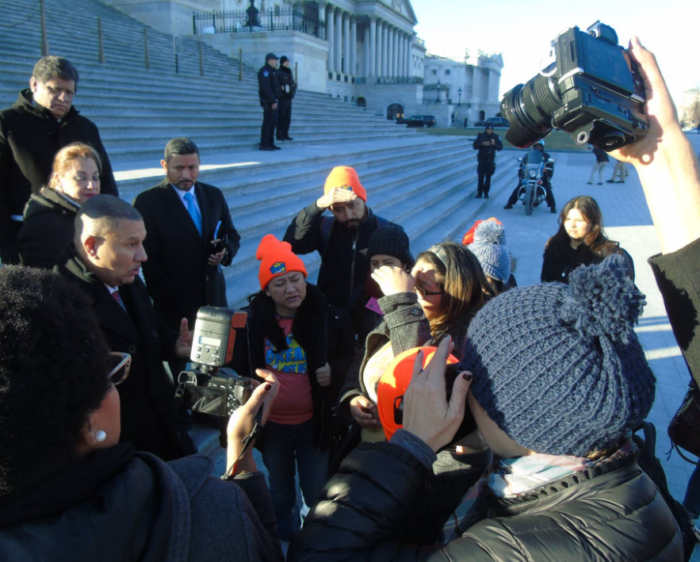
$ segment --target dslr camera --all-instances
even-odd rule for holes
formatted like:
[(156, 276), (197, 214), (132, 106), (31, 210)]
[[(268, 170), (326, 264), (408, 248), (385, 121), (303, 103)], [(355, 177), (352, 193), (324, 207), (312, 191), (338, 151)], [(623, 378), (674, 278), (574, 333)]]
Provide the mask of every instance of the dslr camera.
[(184, 371), (179, 374), (176, 399), (194, 412), (198, 412), (218, 426), (225, 424), (236, 409), (247, 402), (254, 389), (252, 379), (236, 374), (233, 370), (222, 367), (232, 358), (236, 333), (235, 329), (246, 326), (247, 313), (219, 307), (201, 307), (197, 313), (190, 359), (194, 367), (193, 371)]
[(510, 125), (505, 137), (512, 144), (520, 148), (527, 148), (544, 138), (555, 128), (567, 131), (578, 145), (589, 143), (605, 151), (611, 151), (635, 142), (646, 135), (648, 122), (643, 112), (645, 97), (644, 85), (635, 62), (619, 44), (615, 29), (597, 21), (584, 32), (575, 26), (560, 34), (552, 43), (555, 61), (524, 85), (520, 84), (505, 94), (501, 104), (502, 115), (506, 117)]

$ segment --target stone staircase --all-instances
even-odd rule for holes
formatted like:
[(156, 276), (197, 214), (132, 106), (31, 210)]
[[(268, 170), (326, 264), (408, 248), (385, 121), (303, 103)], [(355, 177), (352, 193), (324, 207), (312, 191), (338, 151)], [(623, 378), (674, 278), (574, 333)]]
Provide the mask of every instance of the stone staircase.
[[(81, 80), (74, 105), (97, 124), (117, 174), (122, 197), (131, 201), (137, 193), (160, 182), (157, 168), (166, 142), (176, 136), (191, 136), (201, 149), (204, 168), (199, 180), (221, 187), (229, 202), (234, 223), (242, 236), (242, 247), (226, 273), (230, 306), (243, 306), (248, 295), (258, 290), (256, 251), (261, 236), (270, 232), (281, 238), (296, 213), (321, 195), (325, 177), (334, 165), (356, 166), (367, 192), (371, 209), (406, 228), (415, 254), (444, 239), (457, 237), (472, 223), (481, 206), (473, 197), (476, 179), (475, 151), (464, 137), (440, 137), (421, 134), (325, 95), (300, 91), (294, 101), (291, 133), (295, 140), (274, 154), (256, 151), (262, 114), (257, 97), (256, 69), (244, 67), (239, 81), (239, 63), (202, 44), (205, 75), (199, 76), (199, 42), (184, 37), (179, 75), (175, 73), (171, 36), (148, 29), (150, 70), (144, 69), (143, 24), (95, 0), (46, 0), (48, 37), (51, 53), (68, 57), (81, 72)], [(13, 104), (19, 90), (27, 86), (33, 65), (40, 56), (39, 19), (36, 0), (0, 0), (0, 9), (4, 15), (0, 29), (0, 108)], [(516, 162), (514, 153), (503, 152), (491, 186), (494, 193), (513, 184)], [(106, 64), (97, 63), (96, 17), (102, 18)], [(317, 254), (304, 256), (312, 281), (317, 272), (320, 260)]]

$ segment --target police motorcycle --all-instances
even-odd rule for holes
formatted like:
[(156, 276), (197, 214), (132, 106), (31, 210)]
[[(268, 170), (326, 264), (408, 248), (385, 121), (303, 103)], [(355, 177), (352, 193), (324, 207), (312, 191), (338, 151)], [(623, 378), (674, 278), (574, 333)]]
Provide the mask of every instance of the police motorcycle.
[(546, 200), (547, 193), (544, 184), (547, 177), (553, 176), (553, 159), (545, 160), (543, 152), (533, 148), (525, 157), (517, 159), (521, 162), (519, 173), (520, 181), (520, 185), (518, 189), (518, 200), (525, 204), (526, 215), (531, 215), (534, 208), (538, 206)]

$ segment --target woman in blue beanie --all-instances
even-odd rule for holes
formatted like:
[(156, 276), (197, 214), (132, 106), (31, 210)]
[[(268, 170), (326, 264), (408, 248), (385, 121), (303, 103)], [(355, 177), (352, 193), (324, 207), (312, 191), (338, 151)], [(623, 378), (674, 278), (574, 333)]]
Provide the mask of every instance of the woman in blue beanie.
[[(324, 496), (308, 516), (305, 528), (289, 548), (289, 562), (361, 560), (370, 561), (488, 562), (517, 561), (683, 561), (682, 538), (672, 514), (651, 479), (639, 469), (630, 433), (647, 416), (654, 399), (655, 381), (633, 328), (644, 304), (644, 296), (636, 290), (620, 257), (612, 256), (600, 264), (582, 267), (572, 272), (569, 285), (552, 283), (512, 289), (487, 303), (472, 322), (462, 362), (448, 401), (446, 393), (445, 364), (452, 343), (443, 340), (430, 364), (422, 370), (422, 351), (416, 361), (412, 381), (404, 399), (403, 426), (388, 443), (361, 444), (344, 462), (324, 490)], [(444, 529), (429, 538), (416, 532), (412, 517), (431, 526), (436, 516), (420, 502), (437, 452), (450, 441), (465, 415), (466, 403), (494, 457), (491, 466), (466, 494), (452, 496), (452, 517), (443, 517)], [(443, 490), (430, 490), (433, 494), (450, 493)]]

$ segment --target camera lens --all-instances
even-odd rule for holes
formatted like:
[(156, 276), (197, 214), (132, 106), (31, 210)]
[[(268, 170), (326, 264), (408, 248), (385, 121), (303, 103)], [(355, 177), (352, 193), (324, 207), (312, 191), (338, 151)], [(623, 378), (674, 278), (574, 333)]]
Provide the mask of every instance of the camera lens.
[(527, 148), (548, 135), (552, 131), (551, 121), (552, 115), (561, 104), (556, 85), (550, 77), (538, 75), (524, 85), (520, 84), (505, 94), (501, 104), (501, 113), (508, 119), (510, 126), (505, 136), (510, 143), (520, 148)]

